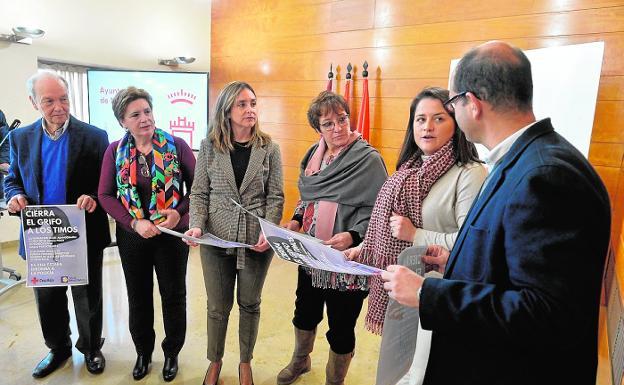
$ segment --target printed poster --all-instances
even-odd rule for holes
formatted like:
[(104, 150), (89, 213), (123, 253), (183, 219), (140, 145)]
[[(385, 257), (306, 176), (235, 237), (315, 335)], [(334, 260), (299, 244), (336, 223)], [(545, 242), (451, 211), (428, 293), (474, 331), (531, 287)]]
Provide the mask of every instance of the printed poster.
[(86, 236), (85, 210), (78, 209), (75, 205), (44, 205), (40, 206), (26, 206), (21, 213), (22, 227), (27, 264), (27, 287), (43, 287), (84, 285), (88, 284), (87, 245)]

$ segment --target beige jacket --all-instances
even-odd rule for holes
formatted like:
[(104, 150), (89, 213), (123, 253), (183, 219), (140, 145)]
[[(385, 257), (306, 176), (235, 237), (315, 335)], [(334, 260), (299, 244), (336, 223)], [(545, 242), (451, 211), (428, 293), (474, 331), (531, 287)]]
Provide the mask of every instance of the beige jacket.
[[(249, 163), (240, 188), (237, 187), (229, 153), (222, 153), (215, 151), (209, 138), (202, 141), (196, 165), (194, 182), (191, 189), (190, 200), (190, 228), (199, 227), (203, 233), (208, 232), (226, 240), (254, 244), (258, 241), (260, 227), (257, 219), (246, 213), (231, 202), (231, 198), (256, 215), (277, 224), (281, 220), (284, 201), (282, 167), (279, 146), (274, 142), (261, 146), (252, 146)], [(245, 264), (245, 248), (228, 249), (227, 254), (237, 254), (237, 269), (243, 269)], [(208, 250), (202, 247), (202, 253)]]
[(432, 187), (422, 205), (422, 211), (423, 229), (417, 229), (414, 240), (414, 246), (441, 245), (449, 250), (453, 247), (459, 231), (473, 202), (476, 198), (487, 175), (487, 171), (481, 163), (471, 163), (463, 166), (453, 165)]

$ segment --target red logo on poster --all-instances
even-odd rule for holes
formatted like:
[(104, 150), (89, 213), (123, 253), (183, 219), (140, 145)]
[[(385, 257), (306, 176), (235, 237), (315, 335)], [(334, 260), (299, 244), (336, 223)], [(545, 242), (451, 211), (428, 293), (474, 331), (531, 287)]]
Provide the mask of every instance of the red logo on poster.
[(182, 103), (193, 104), (196, 99), (196, 95), (188, 91), (184, 91), (183, 89), (178, 90), (180, 91), (175, 91), (168, 94), (167, 96), (170, 101), (171, 104)]
[(186, 117), (182, 117), (178, 116), (176, 120), (170, 120), (170, 125), (169, 127), (172, 135), (180, 136), (185, 139), (192, 149), (193, 144), (192, 140), (195, 127), (195, 122), (187, 119)]

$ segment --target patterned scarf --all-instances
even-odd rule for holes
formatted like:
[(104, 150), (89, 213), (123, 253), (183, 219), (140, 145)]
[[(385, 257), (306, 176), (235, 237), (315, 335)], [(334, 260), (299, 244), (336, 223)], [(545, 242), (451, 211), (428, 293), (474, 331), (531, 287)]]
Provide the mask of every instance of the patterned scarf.
[[(174, 139), (169, 133), (157, 128), (154, 133), (152, 141), (153, 149), (153, 163), (151, 169), (151, 194), (149, 208), (150, 220), (155, 223), (160, 223), (165, 219), (157, 210), (175, 208), (180, 200), (179, 185), (180, 169)], [(141, 201), (136, 188), (137, 182), (137, 151), (133, 136), (128, 132), (118, 144), (116, 155), (116, 168), (117, 174), (116, 181), (119, 195), (122, 203), (133, 217), (137, 219), (144, 219), (145, 215), (141, 205)]]
[[(422, 203), (436, 181), (448, 171), (456, 161), (453, 152), (452, 139), (424, 161), (419, 157), (412, 157), (399, 168), (385, 183), (382, 187), (375, 203), (358, 262), (384, 269), (389, 265), (396, 264), (397, 258), (401, 251), (412, 245), (412, 242), (400, 240), (392, 236), (389, 222), (393, 212), (409, 218), (415, 227), (422, 228)], [(388, 301), (388, 296), (383, 288), (383, 281), (377, 276), (372, 276), (370, 282), (370, 293), (367, 314), (365, 320), (366, 329), (376, 334), (381, 334), (383, 329), (383, 323)]]

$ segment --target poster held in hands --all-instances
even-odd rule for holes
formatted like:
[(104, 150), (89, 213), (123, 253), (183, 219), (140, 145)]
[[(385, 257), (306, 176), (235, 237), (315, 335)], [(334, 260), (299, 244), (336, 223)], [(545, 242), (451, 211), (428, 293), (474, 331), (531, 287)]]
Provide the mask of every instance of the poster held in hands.
[[(376, 385), (395, 385), (408, 371), (413, 361), (417, 338), (419, 321), (419, 313), (418, 308), (407, 307), (392, 299), (389, 299), (384, 321), (383, 333), (378, 363)], [(426, 247), (417, 246), (407, 248), (398, 255), (398, 264), (408, 267), (421, 276), (425, 275), (425, 265), (421, 260), (427, 249)]]
[(254, 246), (238, 242), (228, 241), (222, 239), (212, 234), (208, 233), (203, 234), (200, 238), (185, 235), (185, 234), (168, 229), (161, 226), (156, 226), (161, 232), (181, 238), (194, 243), (213, 246), (223, 248), (251, 248)]
[(304, 266), (334, 272), (368, 276), (378, 274), (383, 270), (374, 267), (347, 260), (342, 252), (325, 245), (319, 240), (315, 238), (283, 228), (261, 218), (257, 218), (260, 222), (261, 228), (266, 239), (279, 258)]
[(74, 205), (39, 205), (37, 206), (26, 206), (21, 212), (21, 218), (27, 265), (27, 287), (70, 286), (88, 284), (88, 272), (85, 212)]

